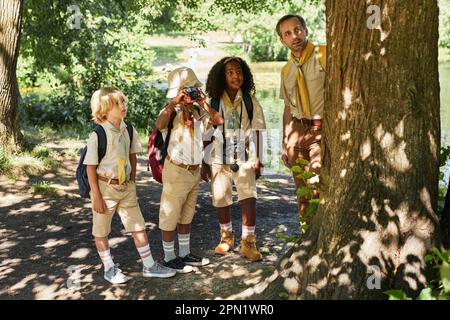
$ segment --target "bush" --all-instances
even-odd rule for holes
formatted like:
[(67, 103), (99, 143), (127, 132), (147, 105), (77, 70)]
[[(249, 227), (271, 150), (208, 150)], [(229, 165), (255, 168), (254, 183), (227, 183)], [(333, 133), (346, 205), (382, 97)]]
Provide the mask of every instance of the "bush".
[(3, 148), (0, 148), (0, 174), (2, 174), (7, 173), (10, 169), (11, 167), (11, 163), (7, 154)]

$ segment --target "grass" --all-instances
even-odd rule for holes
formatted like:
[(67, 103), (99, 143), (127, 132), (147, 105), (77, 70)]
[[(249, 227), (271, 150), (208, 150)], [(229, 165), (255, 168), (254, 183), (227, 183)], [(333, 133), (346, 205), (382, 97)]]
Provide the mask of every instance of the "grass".
[(450, 49), (444, 48), (439, 48), (439, 52), (438, 59), (439, 63), (450, 63)]
[(56, 189), (52, 186), (51, 187), (51, 183), (46, 181), (40, 181), (40, 182), (33, 184), (32, 187), (33, 193), (37, 194), (48, 195), (58, 195), (58, 193)]

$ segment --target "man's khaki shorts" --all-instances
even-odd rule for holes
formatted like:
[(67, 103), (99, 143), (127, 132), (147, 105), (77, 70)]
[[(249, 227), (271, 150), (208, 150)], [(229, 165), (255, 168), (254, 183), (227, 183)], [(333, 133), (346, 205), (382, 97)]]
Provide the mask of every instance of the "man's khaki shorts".
[(197, 202), (197, 198), (199, 189), (200, 175), (200, 168), (193, 170), (188, 170), (175, 165), (166, 159), (164, 163), (164, 168), (162, 176), (163, 188), (160, 204), (159, 221), (159, 228), (164, 231), (172, 231), (176, 230), (177, 224), (190, 224), (193, 219)]
[[(111, 231), (111, 223), (113, 215), (117, 211), (120, 217), (126, 232), (136, 232), (145, 230), (145, 222), (140, 209), (137, 199), (135, 183), (130, 181), (122, 185), (112, 185), (98, 179), (99, 188), (104, 200), (106, 204), (107, 210), (102, 214), (95, 212), (92, 208), (93, 214), (93, 227), (92, 234), (96, 237), (107, 237)], [(92, 198), (92, 191), (91, 193), (91, 200)]]
[(254, 163), (251, 161), (246, 161), (248, 162), (239, 163), (239, 172), (231, 172), (230, 165), (214, 164), (211, 165), (211, 170), (212, 178), (211, 185), (213, 200), (213, 207), (225, 207), (229, 206), (233, 203), (232, 198), (232, 185), (235, 185), (238, 196), (238, 202), (250, 198), (257, 198), (256, 179), (253, 167)]

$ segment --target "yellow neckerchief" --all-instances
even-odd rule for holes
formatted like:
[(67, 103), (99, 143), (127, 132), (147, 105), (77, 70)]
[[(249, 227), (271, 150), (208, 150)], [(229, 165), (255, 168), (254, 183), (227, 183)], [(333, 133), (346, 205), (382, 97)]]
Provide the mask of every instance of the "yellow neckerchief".
[(127, 158), (126, 143), (124, 133), (126, 129), (126, 124), (122, 121), (119, 129), (115, 128), (112, 124), (110, 129), (113, 135), (118, 136), (117, 153), (117, 158), (116, 158), (118, 169), (118, 175), (119, 185), (122, 185), (126, 180), (126, 174)]
[(303, 113), (307, 118), (311, 118), (311, 111), (310, 107), (309, 94), (307, 88), (305, 79), (301, 68), (311, 57), (314, 51), (314, 46), (309, 40), (307, 45), (303, 51), (301, 56), (299, 60), (293, 56), (290, 57), (297, 66), (297, 75), (296, 77), (297, 81), (297, 85), (301, 102), (301, 106)]
[(243, 90), (239, 89), (235, 97), (234, 102), (232, 102), (227, 92), (225, 90), (222, 95), (223, 105), (226, 109), (226, 114), (224, 109), (224, 113), (225, 117), (227, 120), (232, 114), (235, 110), (237, 113), (237, 108), (240, 104), (240, 102), (242, 99), (242, 91)]

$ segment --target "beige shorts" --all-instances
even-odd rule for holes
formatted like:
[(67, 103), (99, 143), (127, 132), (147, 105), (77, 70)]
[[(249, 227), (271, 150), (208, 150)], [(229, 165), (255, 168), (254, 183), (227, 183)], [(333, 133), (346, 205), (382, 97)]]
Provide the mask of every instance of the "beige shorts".
[(166, 231), (174, 231), (178, 224), (190, 224), (193, 219), (197, 202), (197, 198), (199, 189), (200, 175), (200, 169), (192, 170), (188, 170), (175, 165), (170, 162), (166, 159), (164, 163), (164, 168), (162, 176), (163, 187), (160, 204), (159, 221), (159, 229)]
[(137, 200), (136, 189), (136, 184), (133, 182), (129, 182), (123, 185), (112, 185), (98, 179), (99, 188), (107, 207), (106, 212), (102, 214), (98, 213), (93, 210), (93, 225), (92, 234), (96, 237), (107, 237), (111, 231), (111, 224), (113, 215), (117, 211), (120, 217), (126, 232), (136, 232), (145, 230), (145, 222), (143, 217)]
[(257, 198), (256, 179), (253, 167), (254, 163), (251, 161), (239, 163), (240, 168), (238, 172), (231, 172), (230, 165), (214, 164), (211, 165), (211, 170), (212, 178), (211, 185), (213, 201), (213, 207), (225, 207), (229, 206), (233, 203), (232, 198), (232, 185), (235, 184), (238, 197), (238, 202), (250, 198)]

